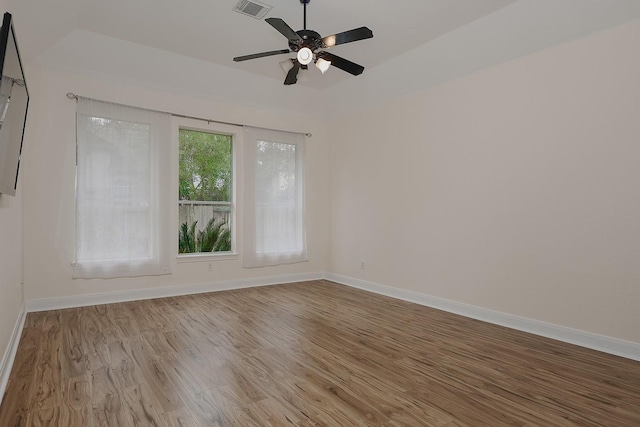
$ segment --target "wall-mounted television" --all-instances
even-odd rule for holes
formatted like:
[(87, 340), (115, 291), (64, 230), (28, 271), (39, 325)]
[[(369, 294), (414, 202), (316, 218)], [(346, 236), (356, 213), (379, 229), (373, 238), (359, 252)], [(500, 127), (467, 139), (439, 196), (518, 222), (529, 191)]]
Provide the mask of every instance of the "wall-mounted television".
[(29, 99), (26, 81), (19, 53), (10, 13), (5, 13), (0, 31), (0, 70), (1, 74), (0, 89), (0, 193), (14, 196), (16, 192), (21, 153)]

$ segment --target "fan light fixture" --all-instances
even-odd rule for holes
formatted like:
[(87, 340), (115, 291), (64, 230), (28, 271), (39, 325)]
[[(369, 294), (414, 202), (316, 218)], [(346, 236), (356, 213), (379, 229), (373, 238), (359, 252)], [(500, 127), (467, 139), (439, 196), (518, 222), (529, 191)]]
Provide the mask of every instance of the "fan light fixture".
[(307, 65), (312, 62), (313, 58), (313, 55), (312, 50), (306, 47), (302, 47), (297, 53), (297, 58), (301, 65)]
[(285, 74), (287, 73), (293, 68), (294, 64), (292, 59), (288, 59), (279, 63)]
[(328, 70), (331, 65), (331, 61), (328, 61), (322, 58), (318, 58), (316, 62), (316, 66), (322, 73), (323, 74)]

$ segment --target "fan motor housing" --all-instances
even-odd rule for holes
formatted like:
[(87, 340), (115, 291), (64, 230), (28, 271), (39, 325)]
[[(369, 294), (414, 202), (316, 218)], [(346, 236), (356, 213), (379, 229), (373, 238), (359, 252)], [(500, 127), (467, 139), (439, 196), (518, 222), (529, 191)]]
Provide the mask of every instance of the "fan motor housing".
[(297, 51), (303, 47), (307, 47), (313, 51), (321, 47), (321, 35), (315, 31), (311, 30), (304, 29), (295, 32), (302, 38), (302, 43), (289, 40), (289, 46), (292, 51)]

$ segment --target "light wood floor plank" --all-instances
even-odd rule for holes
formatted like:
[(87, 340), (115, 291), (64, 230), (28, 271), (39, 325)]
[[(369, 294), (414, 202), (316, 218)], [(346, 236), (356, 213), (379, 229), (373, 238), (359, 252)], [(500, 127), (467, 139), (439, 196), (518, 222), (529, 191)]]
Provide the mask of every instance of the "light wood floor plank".
[(83, 425), (88, 426), (92, 424), (91, 389), (91, 384), (87, 374), (82, 376), (69, 378), (64, 385), (63, 402), (60, 412), (60, 425), (71, 426), (78, 426)]
[(322, 426), (426, 426), (451, 427), (520, 425), (587, 426), (640, 426), (640, 363), (324, 281), (291, 284), (28, 314), (0, 413), (0, 426), (215, 426), (284, 426), (295, 427)]
[(34, 380), (30, 377), (21, 376), (23, 377), (11, 377), (7, 385), (7, 389), (0, 408), (0, 426), (24, 426), (28, 425), (28, 417), (36, 411), (30, 405), (32, 394), (31, 390), (35, 385)]
[(130, 387), (124, 388), (121, 394), (123, 406), (127, 406), (123, 412), (128, 419), (129, 424), (133, 426), (157, 427), (165, 425), (165, 423), (160, 415), (162, 412), (159, 406), (154, 406), (153, 399), (150, 397), (151, 393), (144, 384), (140, 384)]
[(163, 418), (164, 422), (167, 427), (198, 427), (198, 425), (191, 415), (189, 411), (185, 408), (178, 409), (180, 410), (166, 412), (163, 414)]
[(42, 326), (38, 327), (29, 327), (23, 329), (19, 345), (19, 350), (16, 354), (10, 378), (31, 378), (35, 375), (35, 371), (33, 368), (37, 362), (42, 333), (43, 335)]
[(159, 402), (164, 411), (170, 411), (183, 407), (184, 403), (181, 397), (182, 390), (178, 389), (168, 376), (168, 373), (172, 365), (172, 361), (163, 360), (155, 355), (150, 345), (142, 338), (130, 341), (132, 356), (144, 379), (154, 393), (154, 395)]
[(91, 391), (92, 423), (97, 426), (123, 426), (132, 427), (125, 414), (122, 402), (121, 395), (116, 386), (113, 379), (113, 375), (110, 367), (102, 367), (94, 370), (90, 373), (91, 383)]

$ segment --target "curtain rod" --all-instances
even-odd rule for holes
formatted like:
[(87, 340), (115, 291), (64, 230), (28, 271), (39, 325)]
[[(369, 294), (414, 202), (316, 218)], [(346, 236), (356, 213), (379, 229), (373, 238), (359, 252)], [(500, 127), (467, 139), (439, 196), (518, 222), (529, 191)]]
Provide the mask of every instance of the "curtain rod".
[[(208, 123), (214, 123), (234, 126), (243, 127), (248, 125), (231, 122), (209, 119), (198, 117), (173, 113), (165, 111), (129, 106), (131, 105), (122, 104), (99, 100), (94, 98), (90, 98), (77, 95), (69, 91), (65, 96), (69, 99), (75, 99), (76, 101), (80, 98), (104, 102), (108, 102), (112, 104), (128, 107), (136, 108), (149, 111), (167, 114), (169, 114), (174, 117), (190, 119), (202, 121), (206, 121)], [(296, 132), (262, 127), (258, 127), (262, 129), (278, 131), (285, 132), (302, 134), (308, 137), (312, 137), (311, 133)]]

